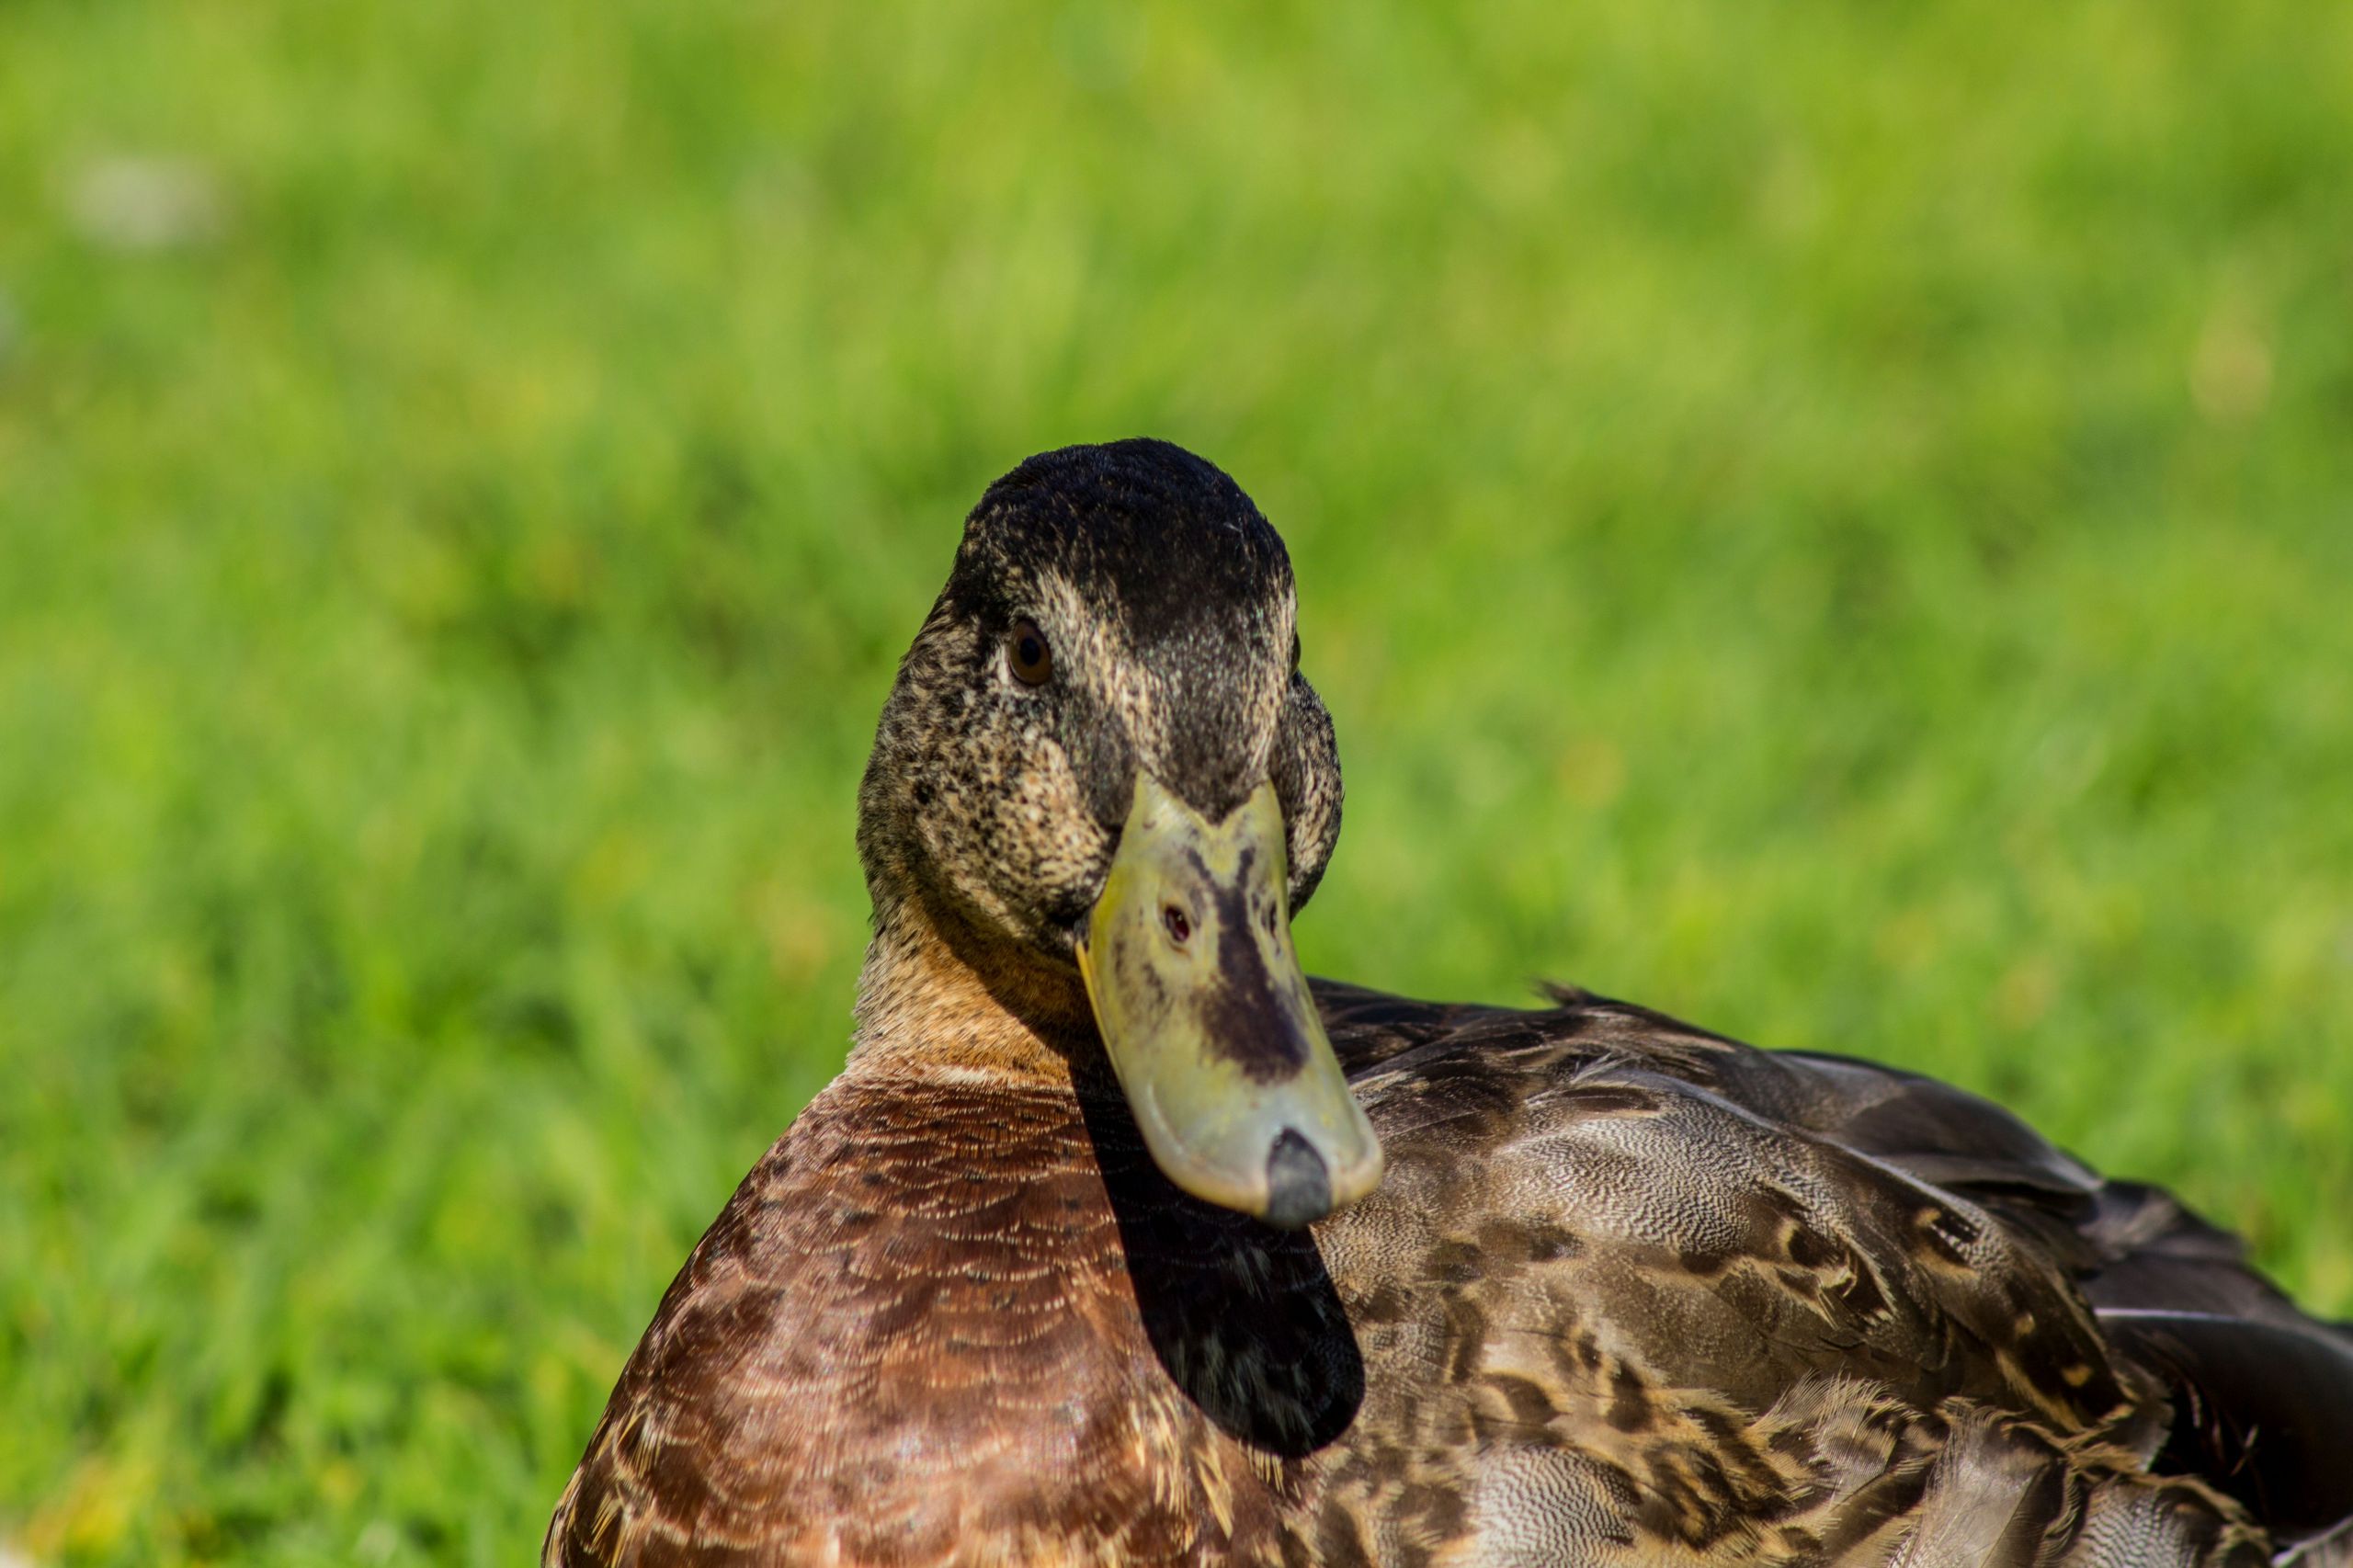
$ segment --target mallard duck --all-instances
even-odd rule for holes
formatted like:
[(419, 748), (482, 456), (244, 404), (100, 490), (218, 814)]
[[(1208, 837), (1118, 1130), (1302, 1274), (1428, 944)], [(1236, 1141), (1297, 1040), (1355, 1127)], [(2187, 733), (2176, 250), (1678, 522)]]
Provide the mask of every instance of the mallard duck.
[(991, 486), (968, 518), (949, 577), (896, 675), (859, 796), (858, 842), (874, 910), (847, 1064), (750, 1172), (665, 1294), (552, 1517), (546, 1564), (1655, 1564), (2158, 1565), (2353, 1562), (2353, 1330), (2312, 1320), (2244, 1261), (2240, 1244), (2153, 1187), (2102, 1178), (1989, 1102), (1924, 1077), (1831, 1055), (1760, 1051), (1642, 1008), (1564, 987), (1537, 1010), (1418, 1002), (1302, 977), (1290, 929), (1334, 853), (1343, 794), (1332, 722), (1299, 665), (1292, 572), (1279, 537), (1224, 472), (1172, 445), (1139, 439), (1036, 456)]

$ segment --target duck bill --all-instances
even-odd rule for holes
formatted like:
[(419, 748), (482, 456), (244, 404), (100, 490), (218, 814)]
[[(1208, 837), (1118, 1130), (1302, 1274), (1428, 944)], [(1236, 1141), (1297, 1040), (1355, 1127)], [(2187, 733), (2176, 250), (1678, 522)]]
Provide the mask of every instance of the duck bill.
[(1108, 880), (1078, 947), (1079, 963), (1107, 1052), (1154, 1161), (1174, 1183), (1192, 1195), (1289, 1229), (1305, 1225), (1372, 1191), (1383, 1166), (1377, 1137), (1351, 1094), (1314, 1007), (1290, 935), (1283, 821), (1271, 784), (1265, 784), (1216, 824), (1142, 772)]

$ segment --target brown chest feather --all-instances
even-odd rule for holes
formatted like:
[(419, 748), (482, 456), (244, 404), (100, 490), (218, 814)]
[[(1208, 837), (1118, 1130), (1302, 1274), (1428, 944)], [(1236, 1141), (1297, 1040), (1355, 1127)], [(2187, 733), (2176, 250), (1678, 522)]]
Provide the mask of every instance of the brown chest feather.
[(672, 1286), (620, 1383), (557, 1524), (573, 1561), (643, 1562), (809, 1561), (885, 1565), (992, 1562), (1190, 1562), (1206, 1551), (1272, 1558), (1277, 1518), (1300, 1483), (1294, 1460), (1333, 1438), (1353, 1412), (1363, 1377), (1344, 1317), (1311, 1242), (1233, 1217), (1229, 1236), (1204, 1238), (1199, 1210), (1166, 1189), (1117, 1118), (1088, 1118), (1071, 1095), (898, 1083), (882, 1093), (843, 1083), (820, 1098), (751, 1173)]

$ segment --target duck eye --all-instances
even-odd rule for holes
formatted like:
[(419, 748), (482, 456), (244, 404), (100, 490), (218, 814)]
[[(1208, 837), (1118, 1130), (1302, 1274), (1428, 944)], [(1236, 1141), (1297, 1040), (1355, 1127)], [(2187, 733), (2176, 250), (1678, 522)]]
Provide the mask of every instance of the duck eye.
[(1015, 622), (1006, 638), (1006, 654), (1009, 665), (1017, 678), (1029, 686), (1041, 686), (1051, 677), (1052, 671), (1051, 651), (1045, 636), (1033, 621), (1024, 619)]
[(1290, 648), (1290, 662), (1291, 674), (1296, 675), (1301, 665), (1302, 647), (1299, 634), (1295, 631)]

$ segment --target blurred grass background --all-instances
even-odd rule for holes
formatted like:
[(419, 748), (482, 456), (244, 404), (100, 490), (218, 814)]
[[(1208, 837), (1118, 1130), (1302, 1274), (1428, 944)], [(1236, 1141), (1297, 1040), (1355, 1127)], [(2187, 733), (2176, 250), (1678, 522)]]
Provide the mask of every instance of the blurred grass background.
[(1760, 1041), (1879, 1055), (1994, 1093), (2107, 1167), (2176, 1183), (2321, 1309), (2353, 1307), (2353, 9), (2299, 4), (1694, 6), (952, 6), (8, 2), (0, 16), (0, 1539), (38, 1563), (521, 1562), (670, 1272), (745, 1168), (839, 1062), (863, 927), (852, 790), (893, 662), (943, 576), (962, 510), (1022, 454), (1074, 440), (1161, 433), (1229, 467), (1289, 536), (1301, 573), (1307, 660), (1341, 727), (1348, 832), (1302, 935), (1312, 968), (1423, 993), (1514, 998), (1540, 972), (1638, 998)]

